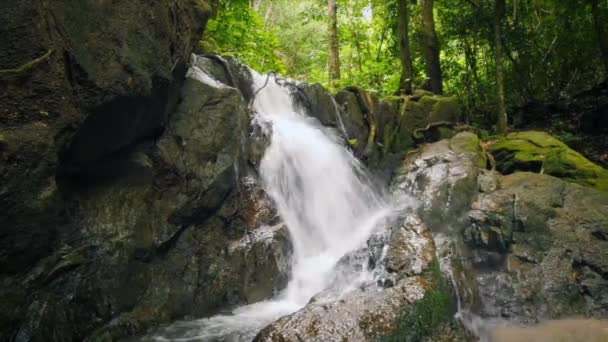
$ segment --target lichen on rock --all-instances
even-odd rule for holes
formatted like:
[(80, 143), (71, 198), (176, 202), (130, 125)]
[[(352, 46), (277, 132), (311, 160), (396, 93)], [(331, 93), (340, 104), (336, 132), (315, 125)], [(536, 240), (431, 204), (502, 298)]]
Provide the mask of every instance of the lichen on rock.
[(504, 139), (498, 141), (491, 147), (491, 151), (496, 161), (498, 170), (505, 174), (521, 171), (528, 171), (548, 174), (572, 182), (592, 187), (604, 191), (608, 191), (608, 171), (590, 161), (579, 153), (571, 149), (565, 144), (544, 132), (529, 131), (508, 134)]

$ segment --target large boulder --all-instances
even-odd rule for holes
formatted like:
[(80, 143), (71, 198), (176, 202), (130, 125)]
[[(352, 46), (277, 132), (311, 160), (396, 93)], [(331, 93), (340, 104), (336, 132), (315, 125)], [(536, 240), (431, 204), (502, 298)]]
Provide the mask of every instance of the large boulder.
[(571, 149), (565, 144), (544, 132), (533, 131), (510, 133), (505, 138), (498, 141), (491, 147), (491, 151), (495, 157), (496, 167), (501, 173), (508, 174), (517, 171), (528, 171), (544, 173), (572, 182), (593, 187), (599, 190), (608, 191), (608, 171), (600, 166), (593, 163), (577, 152)]
[(460, 217), (466, 211), (476, 195), (477, 176), (480, 168), (485, 165), (485, 156), (482, 151), (478, 137), (474, 133), (463, 132), (449, 139), (426, 145), (408, 154), (395, 177), (396, 184), (400, 184), (400, 191), (411, 195), (418, 199), (421, 203), (419, 210), (426, 222), (434, 231), (439, 232), (452, 230)]
[(451, 97), (436, 96), (429, 93), (420, 93), (410, 96), (392, 96), (381, 98), (372, 93), (352, 87), (340, 91), (334, 96), (342, 112), (342, 120), (351, 145), (357, 155), (362, 159), (372, 168), (387, 171), (396, 167), (396, 161), (403, 153), (412, 148), (417, 144), (449, 138), (455, 134), (454, 128), (461, 119), (461, 109), (458, 99)]
[(476, 135), (468, 132), (462, 132), (452, 138), (426, 145), (407, 154), (393, 182), (399, 187), (392, 192), (407, 196), (412, 196), (418, 200), (418, 213), (427, 226), (431, 229), (437, 250), (437, 256), (442, 269), (454, 284), (454, 290), (459, 301), (460, 311), (476, 310), (479, 305), (479, 299), (475, 274), (471, 261), (471, 255), (462, 238), (464, 229), (468, 226), (467, 214), (471, 203), (476, 199), (478, 192), (477, 180), (481, 169), (485, 164), (485, 155), (480, 145), (480, 141)]
[(341, 113), (331, 93), (330, 93), (318, 83), (311, 84), (307, 83), (297, 83), (295, 86), (301, 94), (295, 94), (296, 102), (307, 115), (317, 118), (323, 125), (335, 127), (341, 130), (343, 126), (342, 118), (340, 117)]
[[(336, 340), (371, 341), (384, 337), (397, 339), (403, 336), (425, 337), (436, 326), (451, 319), (455, 306), (452, 300), (451, 292), (436, 263), (434, 245), (431, 234), (414, 212), (405, 211), (389, 229), (387, 238), (389, 242), (385, 258), (374, 254), (374, 249), (371, 245), (368, 251), (376, 269), (385, 269), (385, 280), (380, 282), (382, 286), (372, 283), (363, 284), (341, 295), (336, 299), (331, 290), (317, 295), (301, 310), (277, 320), (261, 331), (255, 339), (256, 342), (269, 341), (321, 341)], [(417, 327), (409, 326), (408, 320), (419, 322)], [(425, 307), (432, 302), (434, 307)]]
[(369, 133), (369, 127), (366, 120), (367, 120), (366, 114), (360, 103), (359, 99), (355, 92), (351, 90), (345, 89), (338, 92), (335, 96), (336, 103), (339, 104), (342, 115), (342, 119), (350, 142), (352, 146), (361, 146), (366, 139)]
[[(440, 264), (456, 286), (462, 317), (475, 313), (485, 318), (498, 319), (523, 323), (534, 323), (540, 320), (575, 316), (606, 317), (606, 265), (608, 255), (605, 235), (608, 225), (607, 194), (544, 174), (517, 172), (504, 176), (496, 172), (485, 170), (486, 160), (478, 138), (472, 133), (461, 133), (450, 139), (430, 144), (408, 154), (395, 180), (396, 184), (402, 184), (402, 191), (420, 199), (419, 214), (433, 232)], [(535, 140), (535, 148), (566, 148), (551, 138), (547, 141)], [(524, 135), (509, 135), (522, 141)]]
[(484, 315), (529, 323), (544, 319), (577, 316), (605, 317), (608, 312), (608, 241), (608, 195), (582, 186), (565, 182), (550, 176), (524, 172), (503, 176), (492, 174), (484, 175), (484, 184), (491, 184), (489, 191), (482, 193), (472, 205), (469, 215), (470, 223), (465, 232), (466, 242), (473, 250), (480, 292), (484, 303)]
[[(46, 253), (20, 261), (26, 266), (3, 269), (1, 294), (0, 338), (21, 341), (115, 340), (144, 331), (149, 327), (189, 315), (198, 316), (212, 314), (226, 306), (253, 302), (267, 298), (285, 284), (288, 270), (289, 241), (285, 229), (279, 226), (273, 205), (257, 184), (247, 161), (254, 157), (249, 155), (249, 114), (246, 101), (239, 90), (203, 75), (201, 70), (193, 67), (181, 90), (180, 103), (163, 133), (156, 141), (146, 141), (124, 151), (77, 178), (63, 179), (60, 185), (62, 193), (61, 202), (53, 202), (63, 213), (60, 229), (51, 244), (40, 242)], [(57, 200), (50, 189), (46, 201)], [(20, 236), (3, 237), (21, 243)]]
[[(119, 2), (113, 1), (64, 1), (38, 2), (9, 0), (0, 3), (0, 113), (0, 228), (0, 271), (3, 311), (0, 321), (0, 339), (39, 340), (75, 340), (108, 319), (116, 309), (108, 306), (96, 314), (90, 309), (105, 303), (92, 304), (95, 294), (71, 300), (82, 314), (68, 314), (35, 294), (37, 289), (50, 286), (55, 281), (84, 263), (95, 251), (77, 242), (87, 240), (88, 227), (82, 225), (77, 207), (72, 200), (72, 188), (102, 177), (114, 177), (130, 167), (142, 180), (149, 179), (149, 161), (133, 145), (159, 134), (166, 123), (168, 115), (175, 108), (189, 57), (201, 35), (206, 21), (212, 13), (215, 1), (164, 0), (151, 3), (144, 1)], [(20, 330), (27, 315), (31, 326)], [(66, 174), (79, 182), (64, 182)], [(55, 296), (68, 300), (59, 289)], [(54, 316), (57, 324), (44, 321)], [(43, 330), (54, 326), (53, 331)]]
[(386, 235), (372, 236), (368, 242), (371, 263), (378, 275), (378, 283), (361, 286), (343, 295), (337, 300), (326, 300), (331, 297), (322, 293), (314, 297), (306, 307), (271, 324), (259, 333), (254, 341), (312, 341), (345, 340), (370, 341), (381, 339), (389, 341), (465, 341), (470, 339), (453, 319), (458, 303), (457, 298), (468, 301), (477, 298), (476, 293), (469, 285), (475, 286), (470, 264), (462, 262), (465, 253), (463, 244), (454, 245), (437, 239), (435, 235), (448, 234), (453, 225), (462, 229), (469, 206), (476, 194), (476, 181), (480, 165), (485, 165), (479, 139), (472, 133), (462, 133), (449, 140), (445, 140), (425, 147), (405, 157), (390, 186), (390, 190), (394, 198), (410, 204), (412, 197), (422, 200), (416, 211), (404, 210), (389, 227)]

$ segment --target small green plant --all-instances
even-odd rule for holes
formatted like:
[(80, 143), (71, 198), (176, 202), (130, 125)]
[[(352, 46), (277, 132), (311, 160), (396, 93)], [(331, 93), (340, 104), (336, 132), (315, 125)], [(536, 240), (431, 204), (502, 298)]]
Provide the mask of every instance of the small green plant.
[(396, 330), (392, 335), (381, 339), (384, 342), (417, 342), (423, 340), (423, 338), (431, 336), (440, 325), (453, 319), (454, 307), (448, 281), (441, 271), (436, 260), (429, 270), (428, 276), (432, 287), (428, 289), (426, 293), (422, 299), (415, 303), (413, 307), (401, 317)]

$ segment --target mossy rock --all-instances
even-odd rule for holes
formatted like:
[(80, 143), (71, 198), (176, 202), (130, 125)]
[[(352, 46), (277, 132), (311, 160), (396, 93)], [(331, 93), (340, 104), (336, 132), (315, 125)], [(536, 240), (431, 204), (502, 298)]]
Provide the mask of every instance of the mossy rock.
[(453, 97), (433, 96), (432, 98), (435, 102), (430, 113), (429, 118), (430, 123), (444, 121), (457, 122), (461, 114), (461, 107), (459, 102), (457, 98)]
[(393, 334), (384, 337), (379, 340), (383, 342), (421, 341), (437, 332), (441, 326), (452, 321), (456, 308), (450, 283), (440, 269), (439, 263), (436, 259), (431, 266), (424, 274), (428, 287), (427, 291), (422, 299), (413, 304), (413, 306), (403, 313)]
[(404, 112), (402, 113), (401, 128), (406, 128), (411, 131), (413, 131), (418, 128), (423, 128), (430, 124), (438, 122), (457, 122), (461, 114), (461, 107), (459, 101), (454, 97), (434, 96), (426, 95), (421, 97), (418, 101), (411, 100), (406, 103)]
[(491, 147), (491, 151), (496, 160), (497, 169), (504, 174), (508, 174), (518, 171), (542, 172), (572, 182), (592, 187), (602, 191), (608, 191), (608, 171), (600, 166), (595, 164), (557, 139), (544, 132), (529, 131), (523, 132), (511, 133)]

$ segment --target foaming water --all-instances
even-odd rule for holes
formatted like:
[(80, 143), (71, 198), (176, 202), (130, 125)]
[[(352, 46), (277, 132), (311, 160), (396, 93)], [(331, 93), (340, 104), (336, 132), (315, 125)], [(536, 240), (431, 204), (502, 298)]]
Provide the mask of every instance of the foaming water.
[(273, 299), (241, 307), (235, 310), (229, 315), (220, 315), (205, 319), (176, 323), (164, 329), (153, 339), (161, 341), (249, 341), (254, 338), (258, 331), (278, 318), (301, 309), (318, 293), (331, 288), (332, 298), (324, 296), (323, 300), (337, 299), (358, 284), (373, 281), (372, 273), (367, 267), (365, 258), (343, 258), (348, 254), (364, 248), (367, 240), (372, 232), (384, 224), (391, 210), (382, 193), (373, 186), (361, 164), (347, 149), (334, 131), (323, 126), (315, 119), (298, 112), (290, 94), (290, 87), (282, 85), (274, 78), (253, 72), (253, 89), (256, 95), (252, 106), (255, 112), (254, 124), (259, 125), (265, 135), (271, 139), (260, 164), (260, 180), (263, 188), (273, 200), (281, 218), (287, 225), (293, 247), (292, 273), (286, 288)]

